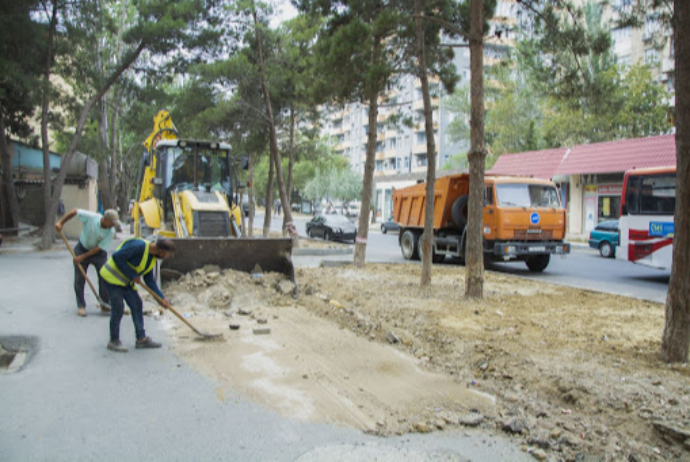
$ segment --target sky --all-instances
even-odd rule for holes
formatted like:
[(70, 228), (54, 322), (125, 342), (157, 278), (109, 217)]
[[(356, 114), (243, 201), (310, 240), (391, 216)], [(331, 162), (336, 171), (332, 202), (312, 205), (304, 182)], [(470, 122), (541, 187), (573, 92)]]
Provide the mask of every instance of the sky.
[(271, 27), (274, 28), (284, 21), (292, 18), (297, 15), (297, 12), (290, 2), (290, 0), (273, 0), (275, 11), (275, 16), (271, 22)]

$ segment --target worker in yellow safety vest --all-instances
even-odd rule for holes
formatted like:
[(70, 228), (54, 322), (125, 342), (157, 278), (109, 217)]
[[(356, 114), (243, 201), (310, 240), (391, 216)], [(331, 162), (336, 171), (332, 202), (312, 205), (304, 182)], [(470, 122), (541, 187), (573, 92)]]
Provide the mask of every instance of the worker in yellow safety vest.
[(135, 288), (135, 283), (142, 284), (142, 277), (146, 285), (161, 297), (165, 308), (169, 307), (169, 303), (159, 289), (152, 271), (158, 259), (170, 258), (175, 250), (175, 244), (169, 239), (160, 239), (154, 243), (136, 238), (132, 238), (124, 241), (117, 249), (101, 269), (100, 274), (104, 280), (110, 297), (111, 310), (110, 323), (110, 340), (106, 349), (118, 352), (127, 352), (127, 348), (123, 346), (119, 338), (120, 324), (124, 311), (124, 301), (130, 307), (134, 325), (136, 338), (135, 348), (160, 348), (161, 344), (154, 341), (146, 335), (144, 328), (143, 307), (142, 301)]

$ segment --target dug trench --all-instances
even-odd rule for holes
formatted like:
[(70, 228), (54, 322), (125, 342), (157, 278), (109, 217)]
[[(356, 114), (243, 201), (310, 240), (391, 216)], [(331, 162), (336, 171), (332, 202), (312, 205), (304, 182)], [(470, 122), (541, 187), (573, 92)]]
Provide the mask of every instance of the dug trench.
[(657, 359), (663, 327), (664, 307), (660, 304), (536, 282), (486, 271), (483, 301), (465, 299), (464, 267), (435, 265), (429, 289), (420, 288), (420, 265), (368, 264), (363, 268), (300, 268), (295, 271), (301, 294), (294, 300), (291, 282), (280, 274), (253, 275), (214, 268), (200, 269), (164, 286), (164, 293), (201, 331), (224, 332), (224, 342), (195, 342), (193, 332), (176, 320), (167, 321), (175, 352), (192, 366), (220, 384), (218, 399), (225, 399), (223, 389), (232, 389), (290, 418), (352, 426), (376, 435), (439, 431), (453, 427), (476, 426), (491, 431), (508, 433), (537, 459), (580, 460), (585, 456), (638, 460), (690, 460), (688, 423), (690, 394), (689, 370), (686, 365), (667, 366)]

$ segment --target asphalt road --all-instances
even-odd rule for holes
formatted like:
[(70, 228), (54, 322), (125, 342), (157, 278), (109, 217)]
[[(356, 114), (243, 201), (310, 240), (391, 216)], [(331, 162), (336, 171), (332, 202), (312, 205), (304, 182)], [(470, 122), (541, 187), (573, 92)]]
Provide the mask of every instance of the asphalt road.
[(249, 401), (233, 390), (224, 388), (187, 366), (170, 349), (164, 323), (179, 322), (170, 316), (161, 321), (145, 317), (147, 334), (164, 345), (160, 350), (135, 350), (133, 329), (129, 315), (122, 320), (121, 339), (130, 352), (123, 354), (106, 350), (109, 319), (94, 310), (94, 296), (87, 292), (87, 318), (77, 317), (72, 285), (73, 269), (68, 251), (56, 245), (56, 250), (38, 253), (24, 243), (14, 246), (6, 239), (0, 251), (0, 341), (7, 350), (24, 350), (28, 359), (18, 371), (9, 373), (0, 365), (0, 462), (46, 461), (359, 461), (445, 461), (534, 460), (509, 438), (472, 429), (454, 427), (445, 431), (388, 438), (378, 438), (353, 429), (284, 418)]
[[(489, 263), (487, 269), (542, 281), (627, 296), (662, 303), (666, 301), (670, 272), (653, 269), (623, 261), (602, 258), (596, 249), (591, 249), (585, 244), (574, 244), (572, 253), (566, 257), (552, 257), (550, 264), (543, 273), (534, 273), (529, 271), (523, 262), (508, 263)], [(418, 264), (404, 260), (400, 252), (397, 233), (381, 234), (380, 223), (371, 224), (367, 245), (366, 261), (371, 262), (388, 262)], [(305, 224), (311, 217), (299, 215), (293, 218), (300, 236), (306, 236)], [(321, 260), (351, 260), (351, 254), (350, 255), (324, 256)], [(282, 222), (281, 220), (273, 220), (272, 229), (279, 230)], [(443, 265), (454, 265), (458, 262), (447, 258)], [(312, 257), (309, 263), (316, 264), (318, 259)], [(263, 222), (262, 214), (259, 222)], [(300, 261), (297, 256), (296, 262)]]

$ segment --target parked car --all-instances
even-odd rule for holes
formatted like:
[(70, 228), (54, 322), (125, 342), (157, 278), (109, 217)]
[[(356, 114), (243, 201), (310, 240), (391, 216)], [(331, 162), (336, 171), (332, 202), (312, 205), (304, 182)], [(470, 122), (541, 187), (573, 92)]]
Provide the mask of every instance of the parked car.
[(392, 217), (389, 217), (386, 221), (382, 222), (381, 227), (381, 231), (384, 235), (385, 234), (389, 231), (395, 231), (399, 232), (400, 230), (400, 225), (394, 221), (393, 221)]
[(615, 250), (619, 243), (619, 239), (618, 220), (612, 220), (599, 223), (590, 233), (589, 240), (589, 245), (591, 248), (598, 249), (602, 257), (607, 258), (611, 258), (615, 257)]
[(321, 237), (325, 240), (355, 241), (357, 233), (357, 229), (354, 224), (343, 215), (333, 214), (319, 214), (306, 223), (306, 234), (311, 238)]

